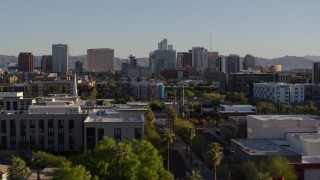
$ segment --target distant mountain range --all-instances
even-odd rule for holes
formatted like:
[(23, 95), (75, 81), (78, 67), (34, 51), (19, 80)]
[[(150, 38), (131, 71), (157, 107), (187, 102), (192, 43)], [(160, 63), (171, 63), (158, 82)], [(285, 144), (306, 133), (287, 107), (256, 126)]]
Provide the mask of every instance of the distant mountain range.
[[(312, 63), (316, 61), (320, 61), (320, 56), (306, 56), (302, 57), (290, 56), (279, 57), (281, 58), (268, 59), (264, 58), (256, 57), (256, 65), (259, 66), (267, 66), (277, 64), (281, 64), (283, 70), (296, 69), (307, 69), (312, 67)], [(0, 55), (0, 68), (4, 69), (8, 69), (7, 68), (10, 63), (17, 63), (17, 57), (13, 56)], [(74, 65), (76, 61), (78, 61), (83, 62), (85, 70), (86, 68), (86, 59), (87, 59), (86, 55), (82, 55), (78, 56), (70, 56), (70, 68), (74, 68)], [(138, 58), (138, 66), (142, 66), (144, 67), (149, 66), (149, 58)], [(121, 64), (128, 61), (127, 59), (115, 58), (115, 66), (116, 70), (121, 69)], [(35, 59), (35, 66), (40, 68), (41, 64), (41, 56), (36, 56)]]

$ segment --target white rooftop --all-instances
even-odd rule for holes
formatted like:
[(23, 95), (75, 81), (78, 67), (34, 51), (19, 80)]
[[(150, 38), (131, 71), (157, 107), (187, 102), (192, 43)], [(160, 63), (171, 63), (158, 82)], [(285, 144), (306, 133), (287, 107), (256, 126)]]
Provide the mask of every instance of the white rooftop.
[(302, 156), (302, 163), (309, 164), (311, 164), (318, 163), (316, 164), (320, 163), (320, 156)]
[(305, 115), (247, 115), (250, 116), (258, 120), (263, 121), (271, 121), (269, 120), (279, 121), (296, 120), (310, 120), (308, 121), (315, 120), (320, 120), (315, 117), (317, 116)]
[(144, 115), (139, 116), (135, 116), (125, 117), (120, 118), (120, 112), (115, 111), (110, 109), (106, 110), (95, 110), (91, 112), (85, 120), (84, 123), (89, 123), (98, 122), (102, 123), (107, 122), (142, 122), (144, 121), (142, 117)]

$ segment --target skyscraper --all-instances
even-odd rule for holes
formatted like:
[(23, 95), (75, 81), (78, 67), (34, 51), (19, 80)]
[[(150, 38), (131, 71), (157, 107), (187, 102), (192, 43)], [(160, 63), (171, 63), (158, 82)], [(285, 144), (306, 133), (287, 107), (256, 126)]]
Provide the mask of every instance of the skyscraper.
[(162, 70), (167, 69), (175, 69), (176, 67), (176, 51), (174, 50), (172, 45), (168, 45), (167, 43), (167, 39), (163, 39), (162, 41), (158, 43), (158, 50), (156, 50), (150, 53), (150, 68), (151, 68), (153, 73), (158, 74), (160, 74)]
[(226, 73), (236, 73), (240, 71), (240, 57), (238, 55), (234, 54), (230, 54), (230, 55), (226, 57), (225, 65), (226, 69)]
[(32, 72), (34, 69), (34, 57), (32, 53), (30, 52), (21, 52), (18, 57), (18, 71), (23, 72)]
[(114, 63), (114, 49), (106, 48), (101, 48), (97, 49), (88, 49), (87, 52), (87, 63), (88, 69), (93, 70), (96, 72), (110, 72), (115, 70)]
[(42, 72), (51, 73), (53, 71), (52, 56), (50, 55), (44, 55), (43, 57), (42, 55), (41, 64), (41, 70)]
[(312, 83), (317, 84), (319, 84), (320, 82), (320, 62), (314, 62), (312, 68)]
[(192, 67), (192, 52), (178, 52), (177, 55), (177, 69), (182, 69), (188, 67)]
[(129, 59), (130, 67), (132, 68), (136, 68), (137, 66), (137, 61), (136, 57), (132, 54), (130, 54)]
[(53, 44), (52, 47), (52, 60), (53, 72), (60, 73), (68, 73), (69, 71), (69, 48), (67, 44)]
[(250, 68), (252, 69), (255, 65), (255, 57), (249, 54), (247, 54), (244, 58), (243, 69), (248, 70)]
[(217, 64), (217, 60), (219, 56), (219, 53), (217, 52), (208, 52), (208, 68), (213, 69), (211, 70), (219, 71), (219, 65)]
[(192, 61), (193, 67), (197, 69), (197, 70), (203, 72), (207, 67), (208, 69), (208, 50), (203, 47), (193, 47), (192, 50)]

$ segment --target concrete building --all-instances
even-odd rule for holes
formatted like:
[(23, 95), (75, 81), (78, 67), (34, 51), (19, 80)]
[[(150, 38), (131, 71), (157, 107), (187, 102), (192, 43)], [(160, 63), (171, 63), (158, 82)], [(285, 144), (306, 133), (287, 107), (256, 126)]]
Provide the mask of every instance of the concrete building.
[(183, 69), (188, 67), (192, 67), (192, 52), (178, 52), (177, 55), (177, 69)]
[(280, 156), (284, 157), (293, 163), (300, 163), (302, 160), (302, 155), (286, 147), (284, 147), (279, 145), (274, 141), (266, 139), (232, 139), (231, 142), (231, 146), (230, 148), (234, 151), (233, 156), (234, 156), (240, 159), (244, 162), (252, 161), (255, 162), (265, 161), (271, 156)]
[(274, 64), (276, 65), (271, 65), (270, 68), (270, 72), (281, 72), (282, 70), (282, 65), (278, 64)]
[(42, 55), (41, 64), (41, 71), (46, 73), (50, 73), (53, 72), (53, 66), (52, 59), (52, 55), (44, 55), (43, 57)]
[(204, 72), (205, 69), (208, 68), (208, 50), (203, 47), (193, 47), (192, 50), (192, 66), (197, 70), (201, 72)]
[(319, 156), (320, 158), (320, 134), (318, 133), (287, 133), (286, 136), (286, 140), (290, 142), (290, 146), (298, 152), (305, 156)]
[(162, 41), (158, 43), (158, 50), (156, 50), (150, 53), (150, 59), (149, 57), (150, 63), (150, 68), (152, 69), (152, 73), (154, 73), (158, 75), (160, 74), (162, 70), (167, 69), (175, 69), (176, 67), (176, 51), (174, 50), (172, 45), (168, 45), (167, 43), (167, 39), (163, 39)]
[(83, 70), (83, 62), (79, 61), (76, 61), (75, 64), (75, 71), (78, 72), (82, 72)]
[(208, 68), (215, 71), (219, 71), (219, 64), (217, 64), (217, 60), (219, 56), (219, 53), (217, 52), (208, 52)]
[(34, 71), (34, 66), (35, 60), (33, 54), (30, 52), (21, 52), (18, 57), (18, 71), (21, 72), (30, 72)]
[(130, 54), (129, 59), (129, 63), (131, 68), (137, 68), (138, 66), (137, 60), (135, 56), (132, 54)]
[(320, 62), (314, 62), (312, 66), (312, 83), (317, 84), (319, 84), (320, 82)]
[(320, 133), (320, 121), (317, 117), (313, 116), (301, 115), (247, 115), (247, 139), (285, 139), (287, 133), (297, 133), (301, 132), (308, 133)]
[(115, 70), (114, 63), (114, 49), (106, 48), (103, 48), (99, 49), (88, 49), (87, 52), (87, 66), (89, 70), (92, 70), (96, 72), (112, 72)]
[(243, 68), (244, 70), (253, 69), (255, 66), (255, 57), (249, 54), (247, 54), (244, 58)]
[(2, 109), (5, 110), (9, 112), (21, 111), (22, 112), (29, 109), (28, 108), (29, 106), (35, 103), (35, 100), (32, 98), (23, 98), (23, 92), (0, 92), (0, 106), (4, 108)]
[(52, 47), (52, 62), (53, 72), (60, 73), (69, 73), (69, 46), (66, 44), (53, 44)]
[(226, 73), (235, 73), (240, 72), (240, 56), (239, 56), (235, 54), (230, 54), (230, 55), (226, 57), (225, 62)]
[(302, 84), (297, 84), (277, 83), (254, 83), (253, 86), (253, 97), (254, 97), (266, 100), (270, 102), (280, 103), (293, 102), (305, 102), (304, 85)]
[(84, 150), (94, 148), (103, 137), (104, 136), (108, 136), (113, 138), (116, 142), (120, 142), (124, 140), (128, 140), (132, 141), (133, 139), (142, 140), (144, 136), (144, 116), (138, 109), (138, 113), (134, 114), (134, 113), (129, 116), (124, 116), (122, 111), (106, 110), (95, 110), (88, 115), (88, 117), (84, 121)]

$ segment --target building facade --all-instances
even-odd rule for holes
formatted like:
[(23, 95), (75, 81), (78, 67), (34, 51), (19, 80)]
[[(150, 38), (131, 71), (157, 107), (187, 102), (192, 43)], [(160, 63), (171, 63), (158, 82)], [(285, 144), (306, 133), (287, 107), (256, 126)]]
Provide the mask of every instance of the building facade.
[(320, 82), (320, 62), (314, 62), (312, 68), (312, 83), (317, 84), (319, 84)]
[(52, 59), (52, 55), (44, 55), (43, 57), (42, 55), (41, 64), (41, 71), (46, 73), (50, 73), (53, 72), (53, 66)]
[(30, 52), (21, 52), (18, 57), (18, 71), (23, 72), (30, 72), (34, 71), (34, 62), (35, 60), (33, 54)]
[(239, 56), (234, 54), (230, 54), (230, 55), (226, 57), (225, 62), (226, 73), (235, 73), (240, 72), (240, 58)]
[(152, 69), (152, 73), (154, 73), (157, 75), (159, 75), (163, 69), (175, 69), (176, 67), (176, 51), (174, 50), (172, 45), (168, 45), (167, 43), (167, 39), (163, 39), (162, 41), (158, 43), (158, 50), (156, 50), (150, 53), (150, 58), (149, 56), (150, 64), (150, 68)]
[(208, 50), (203, 47), (193, 47), (192, 50), (192, 63), (193, 67), (199, 71), (203, 72), (207, 67), (208, 69)]
[(103, 48), (99, 49), (88, 49), (87, 52), (87, 66), (89, 70), (92, 70), (96, 72), (112, 72), (115, 70), (114, 63), (114, 49), (106, 48)]
[(52, 64), (53, 72), (60, 73), (69, 73), (69, 46), (66, 44), (53, 44), (52, 47)]
[(255, 66), (255, 57), (249, 54), (247, 54), (244, 58), (243, 68), (244, 70), (253, 69)]
[(218, 56), (219, 58), (219, 53), (217, 52), (208, 52), (208, 68), (215, 71), (219, 71), (219, 64), (217, 62)]
[(277, 83), (254, 83), (253, 86), (253, 97), (262, 99), (266, 100), (270, 102), (278, 103), (299, 102), (305, 102), (304, 85), (302, 84), (297, 84)]

